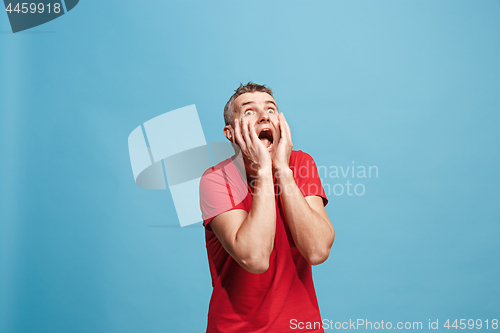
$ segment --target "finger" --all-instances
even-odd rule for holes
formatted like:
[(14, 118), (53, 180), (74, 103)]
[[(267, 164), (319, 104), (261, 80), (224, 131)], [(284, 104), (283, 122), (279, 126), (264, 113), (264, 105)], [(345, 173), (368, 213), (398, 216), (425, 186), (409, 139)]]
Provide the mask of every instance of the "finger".
[(253, 144), (252, 143), (252, 142), (249, 135), (249, 131), (248, 126), (249, 126), (248, 121), (243, 118), (242, 121), (243, 137), (245, 141), (245, 143), (247, 147)]
[(242, 150), (247, 148), (244, 141), (242, 137), (241, 129), (241, 125), (239, 120), (237, 119), (234, 120), (235, 126), (235, 140)]
[(283, 113), (281, 113), (282, 119), (281, 123), (284, 128), (286, 135), (287, 138), (290, 142), (291, 140), (291, 131), (289, 126), (287, 122)]
[(234, 128), (232, 128), (230, 129), (231, 133), (231, 140), (234, 144), (235, 143), (235, 139), (236, 140)]
[(249, 122), (249, 127), (250, 137), (252, 141), (253, 144), (256, 144), (258, 140), (260, 143), (260, 141), (256, 133), (256, 131), (253, 123), (251, 122)]
[(255, 126), (253, 122), (249, 121), (248, 124), (248, 135), (250, 139), (251, 141), (252, 139), (252, 145), (256, 145), (258, 141), (259, 143), (260, 141), (258, 135), (257, 137), (257, 133), (255, 130)]
[(283, 123), (283, 116), (282, 118), (283, 113), (280, 113), (278, 118), (279, 122), (280, 138), (280, 142), (287, 139), (285, 129), (285, 127)]

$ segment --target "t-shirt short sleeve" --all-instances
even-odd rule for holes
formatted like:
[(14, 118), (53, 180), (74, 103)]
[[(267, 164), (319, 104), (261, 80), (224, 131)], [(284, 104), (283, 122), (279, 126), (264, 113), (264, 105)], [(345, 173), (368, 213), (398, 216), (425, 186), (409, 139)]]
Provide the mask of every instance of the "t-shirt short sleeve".
[(326, 206), (328, 202), (317, 168), (317, 167), (312, 157), (308, 154), (300, 150), (295, 152), (291, 157), (290, 166), (293, 172), (296, 183), (304, 197), (311, 196), (320, 196), (323, 200), (324, 206)]
[(230, 210), (239, 209), (248, 210), (245, 204), (245, 200), (249, 193), (245, 182), (242, 181), (237, 171), (232, 163), (225, 163), (208, 169), (203, 175), (200, 181), (200, 206), (202, 214), (203, 226), (206, 226), (214, 217)]

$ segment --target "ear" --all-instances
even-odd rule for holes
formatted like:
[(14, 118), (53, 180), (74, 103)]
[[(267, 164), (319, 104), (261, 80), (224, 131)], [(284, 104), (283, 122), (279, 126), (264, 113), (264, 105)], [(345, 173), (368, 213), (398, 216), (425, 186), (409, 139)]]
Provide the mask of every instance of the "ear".
[(224, 128), (224, 134), (227, 139), (233, 143), (235, 142), (235, 138), (233, 136), (233, 127), (230, 125), (226, 125)]

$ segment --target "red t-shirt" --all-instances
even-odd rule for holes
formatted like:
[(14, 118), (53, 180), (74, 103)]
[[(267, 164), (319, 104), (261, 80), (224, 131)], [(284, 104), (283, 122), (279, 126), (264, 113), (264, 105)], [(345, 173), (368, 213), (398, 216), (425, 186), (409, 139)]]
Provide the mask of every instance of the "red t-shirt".
[[(292, 332), (291, 320), (298, 322), (321, 322), (317, 299), (313, 283), (311, 266), (297, 249), (284, 218), (284, 212), (276, 183), (275, 182), (276, 204), (276, 229), (274, 246), (269, 263), (269, 269), (261, 274), (252, 274), (245, 270), (228, 254), (211, 229), (209, 223), (215, 216), (233, 209), (241, 209), (250, 212), (252, 197), (247, 184), (242, 179), (234, 163), (230, 158), (204, 172), (200, 185), (200, 204), (205, 228), (207, 253), (213, 287), (213, 291), (209, 307), (207, 333), (240, 332)], [(304, 196), (319, 196), (323, 198), (324, 204), (328, 202), (318, 174), (316, 166), (311, 156), (301, 151), (292, 151), (290, 158), (290, 167), (293, 172), (295, 181)], [(316, 330), (299, 330), (303, 332), (324, 332), (321, 325), (316, 324)]]

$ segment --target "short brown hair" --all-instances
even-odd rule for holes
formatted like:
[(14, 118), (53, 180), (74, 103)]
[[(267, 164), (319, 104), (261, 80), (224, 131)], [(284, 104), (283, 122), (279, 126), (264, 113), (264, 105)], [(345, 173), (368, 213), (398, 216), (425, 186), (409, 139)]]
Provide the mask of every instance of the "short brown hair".
[(240, 86), (236, 89), (234, 93), (226, 104), (224, 108), (224, 117), (225, 125), (230, 125), (234, 126), (234, 100), (239, 96), (246, 93), (261, 92), (268, 93), (272, 98), (273, 94), (272, 90), (264, 85), (260, 85), (252, 82), (248, 82), (245, 86), (240, 83)]

